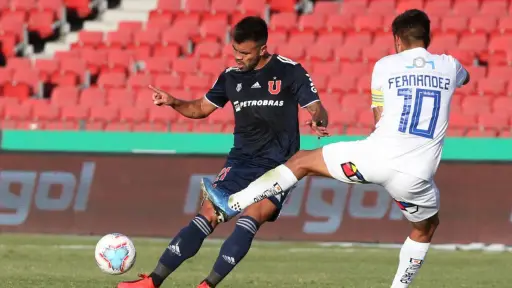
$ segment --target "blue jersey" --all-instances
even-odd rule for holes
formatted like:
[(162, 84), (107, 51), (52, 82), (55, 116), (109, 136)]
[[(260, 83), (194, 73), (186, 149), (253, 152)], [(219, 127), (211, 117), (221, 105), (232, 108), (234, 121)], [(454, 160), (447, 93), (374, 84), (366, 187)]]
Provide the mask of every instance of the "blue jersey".
[(307, 71), (299, 64), (287, 58), (274, 54), (266, 65), (261, 69), (243, 72), (235, 68), (228, 68), (221, 74), (209, 92), (205, 95), (206, 99), (219, 108), (224, 106), (229, 100), (232, 104), (235, 122), (234, 135), (234, 145), (229, 154), (228, 159), (247, 162), (256, 165), (272, 168), (284, 163), (300, 149), (300, 137), (298, 115), (298, 106), (303, 108), (319, 100), (317, 91)]

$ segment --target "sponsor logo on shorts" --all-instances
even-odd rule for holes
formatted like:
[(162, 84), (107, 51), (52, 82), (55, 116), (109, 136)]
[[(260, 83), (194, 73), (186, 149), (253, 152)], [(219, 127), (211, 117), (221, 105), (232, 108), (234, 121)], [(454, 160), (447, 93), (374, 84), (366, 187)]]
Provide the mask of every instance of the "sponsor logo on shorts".
[(404, 274), (401, 278), (399, 282), (406, 284), (410, 284), (414, 276), (421, 267), (424, 260), (417, 259), (413, 258), (410, 258), (410, 263)]
[(349, 162), (341, 164), (341, 167), (346, 177), (350, 180), (354, 182), (363, 183), (368, 183), (360, 172), (355, 164), (351, 162)]
[(254, 202), (258, 202), (266, 198), (277, 195), (283, 192), (283, 190), (281, 186), (276, 182), (271, 189), (268, 189), (263, 193), (264, 194), (254, 198)]
[(419, 209), (418, 205), (417, 205), (403, 201), (399, 201), (395, 199), (395, 201), (399, 208), (403, 211), (405, 211), (411, 214), (417, 213)]

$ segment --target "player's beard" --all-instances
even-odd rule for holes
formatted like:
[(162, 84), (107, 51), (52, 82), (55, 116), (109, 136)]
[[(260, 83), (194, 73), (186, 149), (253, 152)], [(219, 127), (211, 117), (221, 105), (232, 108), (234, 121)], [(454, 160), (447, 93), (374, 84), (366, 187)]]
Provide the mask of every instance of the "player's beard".
[(262, 58), (261, 56), (257, 56), (254, 60), (246, 65), (244, 65), (244, 67), (243, 71), (251, 71), (255, 69), (258, 65)]

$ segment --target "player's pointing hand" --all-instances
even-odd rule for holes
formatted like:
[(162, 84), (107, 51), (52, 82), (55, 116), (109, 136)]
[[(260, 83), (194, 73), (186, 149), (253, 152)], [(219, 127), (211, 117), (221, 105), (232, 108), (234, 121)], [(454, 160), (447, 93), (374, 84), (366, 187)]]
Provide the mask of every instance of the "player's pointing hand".
[(153, 103), (158, 106), (165, 105), (170, 105), (173, 103), (174, 99), (170, 94), (162, 90), (152, 86), (152, 85), (147, 86), (153, 91), (152, 100), (153, 98)]

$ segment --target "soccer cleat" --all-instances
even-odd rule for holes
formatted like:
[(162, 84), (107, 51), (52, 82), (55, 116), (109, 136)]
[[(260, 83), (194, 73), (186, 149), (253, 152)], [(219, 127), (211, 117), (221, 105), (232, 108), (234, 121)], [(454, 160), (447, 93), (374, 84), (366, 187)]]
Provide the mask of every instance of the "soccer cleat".
[(205, 282), (207, 281), (203, 281), (200, 285), (199, 283), (199, 287), (198, 285), (197, 288), (210, 288), (212, 287)]
[(134, 281), (122, 282), (118, 284), (117, 288), (157, 288), (154, 284), (152, 278), (144, 274), (139, 274), (140, 279)]
[(207, 178), (202, 178), (201, 182), (201, 186), (204, 193), (206, 193), (207, 198), (213, 205), (217, 215), (217, 220), (220, 224), (220, 222), (226, 222), (230, 219), (236, 216), (240, 212), (230, 208), (228, 204), (230, 194), (229, 194), (222, 190), (217, 188), (214, 188), (211, 181)]

